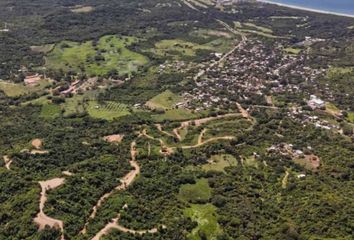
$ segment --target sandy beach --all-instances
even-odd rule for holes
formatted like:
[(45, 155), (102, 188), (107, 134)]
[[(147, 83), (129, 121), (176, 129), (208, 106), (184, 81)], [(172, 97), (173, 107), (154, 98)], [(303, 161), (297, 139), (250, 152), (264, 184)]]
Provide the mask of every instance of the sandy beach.
[(341, 13), (328, 11), (321, 10), (309, 8), (299, 6), (288, 4), (286, 4), (275, 2), (270, 1), (266, 0), (258, 0), (256, 1), (260, 2), (277, 5), (279, 6), (292, 8), (295, 9), (307, 11), (319, 13), (326, 14), (334, 15), (338, 16), (342, 16), (347, 17), (354, 18), (354, 15)]

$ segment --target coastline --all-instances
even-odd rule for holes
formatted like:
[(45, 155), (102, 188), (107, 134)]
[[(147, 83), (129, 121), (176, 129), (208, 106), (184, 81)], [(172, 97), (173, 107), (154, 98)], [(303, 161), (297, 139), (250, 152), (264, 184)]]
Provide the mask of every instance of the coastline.
[(346, 17), (354, 18), (354, 14), (349, 14), (334, 12), (322, 10), (310, 8), (304, 7), (288, 4), (280, 3), (267, 0), (257, 0), (257, 2), (262, 2), (264, 3), (277, 5), (282, 7), (286, 7), (300, 10), (312, 12), (326, 14), (339, 16)]

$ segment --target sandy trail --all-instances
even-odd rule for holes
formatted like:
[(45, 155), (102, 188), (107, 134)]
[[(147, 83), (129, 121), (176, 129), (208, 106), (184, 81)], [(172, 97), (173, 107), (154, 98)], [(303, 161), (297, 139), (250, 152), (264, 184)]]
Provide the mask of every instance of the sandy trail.
[(284, 178), (282, 180), (282, 188), (285, 189), (286, 189), (288, 181), (289, 174), (288, 170), (287, 172), (286, 170)]
[(252, 117), (251, 116), (248, 112), (248, 111), (244, 109), (241, 105), (242, 104), (236, 103), (237, 107), (239, 110), (242, 116), (243, 117), (251, 121), (252, 121)]
[[(147, 230), (135, 230), (129, 229), (120, 225), (119, 224), (118, 222), (120, 218), (120, 216), (119, 214), (117, 218), (115, 218), (96, 234), (91, 240), (100, 240), (101, 237), (105, 235), (109, 234), (110, 230), (112, 229), (116, 229), (122, 232), (137, 235), (142, 235), (148, 233), (157, 233), (159, 229), (155, 228)], [(165, 228), (164, 225), (163, 228)]]
[(232, 136), (224, 136), (222, 137), (217, 137), (211, 138), (203, 142), (199, 143), (195, 145), (189, 146), (183, 146), (180, 148), (185, 149), (190, 149), (199, 147), (211, 142), (222, 140), (232, 140), (236, 138)]
[[(174, 138), (175, 136), (175, 135), (163, 130), (161, 124), (155, 124), (156, 128), (162, 133), (166, 135)], [(177, 137), (178, 139), (178, 136)]]
[(205, 132), (206, 134), (207, 129), (203, 129), (198, 137), (198, 144), (202, 144), (203, 143), (203, 139)]
[(13, 161), (6, 155), (7, 156), (3, 156), (3, 158), (5, 165), (6, 169), (11, 170), (10, 165), (11, 165)]
[(121, 184), (117, 186), (110, 192), (103, 195), (98, 201), (94, 207), (93, 206), (92, 212), (85, 224), (83, 229), (79, 232), (86, 235), (87, 229), (87, 225), (89, 224), (89, 220), (93, 219), (96, 217), (97, 211), (101, 206), (115, 191), (119, 191), (124, 190), (130, 185), (131, 185), (136, 177), (140, 172), (140, 167), (136, 161), (137, 152), (136, 148), (136, 144), (134, 140), (131, 144), (131, 157), (130, 164), (134, 169), (131, 171), (120, 180)]
[(55, 178), (50, 180), (44, 181), (40, 181), (39, 183), (42, 189), (41, 194), (39, 206), (40, 211), (39, 212), (34, 220), (35, 223), (39, 226), (39, 230), (43, 230), (46, 226), (50, 226), (48, 227), (53, 228), (60, 229), (62, 234), (61, 236), (61, 240), (64, 240), (64, 226), (63, 221), (56, 219), (50, 217), (45, 214), (43, 210), (46, 202), (47, 200), (47, 196), (46, 191), (57, 188), (63, 184), (65, 180), (65, 178)]
[(219, 115), (218, 115), (214, 117), (209, 117), (198, 119), (181, 122), (181, 125), (177, 128), (173, 129), (173, 132), (180, 141), (181, 141), (182, 137), (180, 136), (179, 131), (189, 126), (195, 125), (197, 127), (212, 121), (225, 118), (232, 117), (236, 117), (241, 115), (238, 113), (227, 113), (229, 114)]

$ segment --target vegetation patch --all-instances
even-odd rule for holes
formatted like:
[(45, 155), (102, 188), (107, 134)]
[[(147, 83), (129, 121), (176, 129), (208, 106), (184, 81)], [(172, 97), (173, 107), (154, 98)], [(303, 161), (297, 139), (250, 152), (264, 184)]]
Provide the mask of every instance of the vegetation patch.
[(54, 49), (46, 56), (46, 65), (48, 68), (57, 70), (62, 69), (65, 71), (84, 72), (91, 76), (105, 75), (111, 72), (115, 72), (122, 76), (123, 75), (137, 72), (139, 67), (148, 63), (148, 59), (144, 56), (138, 53), (132, 51), (126, 48), (139, 40), (133, 37), (121, 37), (113, 35), (103, 36), (98, 42), (89, 41), (81, 43), (68, 41), (63, 41), (56, 45)]
[(231, 166), (236, 166), (237, 164), (237, 159), (233, 156), (229, 154), (222, 154), (218, 155), (214, 155), (209, 159), (208, 164), (203, 165), (202, 168), (203, 170), (207, 171), (211, 170), (218, 171), (224, 171), (225, 168)]
[(211, 188), (209, 187), (208, 180), (204, 178), (198, 180), (195, 184), (186, 184), (181, 186), (179, 193), (179, 198), (183, 201), (189, 202), (192, 203), (204, 203), (206, 202), (210, 199), (211, 195)]
[(216, 240), (218, 236), (222, 233), (222, 230), (217, 222), (217, 218), (216, 207), (211, 204), (197, 205), (199, 204), (194, 204), (189, 208), (185, 209), (184, 213), (186, 217), (190, 217), (193, 221), (197, 222), (198, 226), (192, 230), (192, 232), (188, 235), (188, 239), (193, 240), (201, 240), (205, 239), (212, 240)]

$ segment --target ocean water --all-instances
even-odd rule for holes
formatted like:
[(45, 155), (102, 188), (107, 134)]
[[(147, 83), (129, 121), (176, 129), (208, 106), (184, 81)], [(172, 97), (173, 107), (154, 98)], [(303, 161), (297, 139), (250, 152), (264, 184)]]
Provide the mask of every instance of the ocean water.
[(269, 2), (292, 5), (295, 6), (317, 10), (326, 11), (335, 13), (353, 15), (354, 17), (354, 0), (269, 0)]

